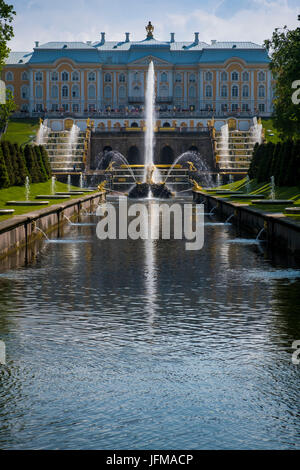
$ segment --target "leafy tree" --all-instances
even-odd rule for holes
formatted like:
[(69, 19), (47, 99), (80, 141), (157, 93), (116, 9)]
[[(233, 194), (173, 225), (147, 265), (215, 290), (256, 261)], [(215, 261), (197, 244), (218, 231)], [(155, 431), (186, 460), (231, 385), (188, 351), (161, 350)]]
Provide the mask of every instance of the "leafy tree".
[(274, 110), (273, 117), (275, 126), (282, 135), (283, 139), (287, 137), (296, 138), (300, 138), (300, 105), (292, 103), (292, 95), (295, 90), (291, 86), (296, 80), (300, 80), (300, 29), (299, 27), (294, 30), (288, 30), (286, 26), (282, 29), (276, 28), (271, 39), (265, 41), (265, 45), (271, 57), (270, 68), (275, 81), (275, 87)]
[(16, 109), (17, 108), (13, 98), (13, 94), (12, 94), (11, 90), (7, 89), (6, 92), (6, 101), (5, 103), (0, 105), (0, 121), (1, 127), (5, 129), (8, 122), (10, 116)]
[(4, 0), (0, 0), (0, 72), (9, 54), (10, 50), (6, 43), (14, 37), (12, 24), (13, 18), (16, 13), (14, 10), (12, 5), (8, 5)]
[(4, 158), (2, 151), (2, 146), (0, 146), (0, 189), (9, 187), (10, 183)]

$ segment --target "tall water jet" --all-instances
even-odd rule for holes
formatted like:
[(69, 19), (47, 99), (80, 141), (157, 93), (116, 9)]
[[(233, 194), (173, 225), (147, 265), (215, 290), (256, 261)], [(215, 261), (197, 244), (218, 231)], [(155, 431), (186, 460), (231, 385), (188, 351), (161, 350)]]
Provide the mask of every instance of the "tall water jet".
[(71, 190), (71, 175), (69, 174), (67, 179), (68, 189), (69, 193)]
[(73, 125), (70, 131), (69, 130), (67, 145), (67, 159), (69, 164), (71, 164), (73, 159), (73, 157), (75, 157), (77, 148), (80, 130), (80, 128), (75, 124), (73, 124)]
[(25, 181), (25, 200), (28, 201), (30, 200), (30, 181), (28, 176), (26, 176)]
[[(146, 122), (145, 145), (145, 157), (144, 162), (145, 166), (144, 171), (144, 181), (147, 181), (147, 176), (149, 168), (153, 167), (154, 163), (154, 138), (155, 116), (155, 81), (154, 66), (152, 61), (151, 61), (148, 68), (147, 78), (146, 97)], [(155, 170), (152, 176), (154, 183), (155, 181)]]
[(276, 198), (275, 181), (275, 179), (273, 175), (271, 178), (271, 185), (270, 198), (271, 200), (275, 200)]
[(52, 176), (51, 181), (51, 194), (54, 195), (55, 195), (56, 189), (56, 177), (54, 176)]
[(43, 123), (41, 120), (39, 129), (36, 137), (36, 144), (39, 145), (44, 145), (47, 143), (48, 137), (50, 130), (47, 125), (48, 123), (48, 122), (46, 119)]
[(220, 140), (221, 145), (220, 152), (220, 156), (222, 161), (227, 161), (229, 156), (229, 129), (228, 124), (224, 124), (226, 125), (221, 126), (221, 142)]
[(81, 172), (80, 175), (80, 188), (81, 190), (84, 186), (83, 178), (83, 174)]
[(251, 133), (251, 137), (254, 144), (256, 143), (261, 144), (262, 142), (262, 124), (258, 122), (256, 117), (254, 117), (253, 120), (253, 125), (250, 129)]

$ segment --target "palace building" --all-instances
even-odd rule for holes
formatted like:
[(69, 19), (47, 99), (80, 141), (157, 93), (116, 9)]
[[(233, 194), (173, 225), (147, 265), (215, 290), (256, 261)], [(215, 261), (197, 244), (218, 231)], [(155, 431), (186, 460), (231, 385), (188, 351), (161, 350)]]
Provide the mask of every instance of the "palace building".
[(149, 62), (153, 60), (156, 77), (156, 107), (161, 116), (187, 115), (198, 119), (212, 116), (226, 118), (232, 117), (250, 118), (256, 115), (269, 116), (272, 111), (273, 86), (271, 73), (268, 67), (269, 58), (265, 47), (251, 42), (219, 42), (213, 39), (210, 44), (201, 41), (198, 31), (190, 41), (178, 42), (172, 32), (168, 41), (157, 40), (152, 33), (154, 29), (150, 22), (147, 28), (147, 37), (141, 41), (132, 41), (129, 33), (125, 33), (124, 41), (108, 41), (104, 32), (96, 42), (50, 42), (43, 44), (36, 42), (32, 52), (11, 52), (1, 76), (14, 96), (20, 116), (46, 116), (50, 118), (72, 117), (77, 118), (89, 117), (96, 118), (115, 117), (124, 118), (132, 113), (142, 116), (145, 99), (146, 77)]

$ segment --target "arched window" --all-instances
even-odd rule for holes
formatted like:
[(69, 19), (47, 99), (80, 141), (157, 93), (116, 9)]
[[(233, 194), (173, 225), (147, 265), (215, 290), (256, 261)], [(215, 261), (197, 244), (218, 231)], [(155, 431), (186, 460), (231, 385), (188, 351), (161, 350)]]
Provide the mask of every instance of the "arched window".
[(126, 90), (125, 86), (120, 86), (119, 91), (119, 98), (123, 99), (126, 98)]
[(175, 82), (181, 82), (182, 81), (182, 77), (181, 74), (177, 73), (175, 78)]
[(163, 97), (167, 97), (169, 92), (169, 88), (168, 85), (162, 85), (160, 88), (160, 96)]
[(107, 98), (111, 98), (112, 96), (112, 90), (111, 86), (105, 86), (104, 91), (104, 97)]
[(43, 91), (42, 86), (38, 85), (37, 87), (36, 85), (35, 94), (36, 98), (41, 99), (43, 96)]
[(212, 74), (209, 70), (208, 72), (206, 72), (205, 76), (205, 80), (207, 81), (211, 81), (212, 79)]
[(189, 82), (193, 83), (197, 81), (196, 80), (195, 74), (190, 74), (189, 78)]
[(139, 81), (139, 72), (134, 72), (134, 81), (137, 82)]
[(244, 71), (242, 75), (242, 80), (245, 81), (249, 81), (249, 73), (246, 71)]
[(264, 85), (260, 85), (258, 89), (258, 94), (259, 98), (264, 98), (265, 96), (265, 89)]
[(43, 73), (39, 71), (40, 72), (36, 72), (35, 76), (35, 80), (38, 81), (42, 81), (43, 79)]
[(212, 97), (212, 87), (211, 85), (207, 85), (205, 89), (205, 96), (208, 97)]
[(193, 99), (194, 98), (196, 98), (196, 91), (194, 86), (190, 86), (189, 91), (189, 97)]
[(95, 72), (90, 72), (88, 75), (88, 81), (94, 81), (96, 80), (96, 76)]
[(106, 73), (104, 79), (105, 82), (111, 82), (112, 80), (111, 74), (110, 73)]
[(62, 88), (62, 96), (63, 98), (67, 98), (69, 95), (69, 89), (67, 85), (64, 85)]
[(228, 90), (226, 85), (222, 85), (221, 90), (221, 97), (227, 97), (228, 95)]
[(61, 75), (62, 82), (63, 81), (69, 81), (69, 73), (65, 71), (63, 71)]
[(262, 71), (261, 70), (258, 74), (258, 80), (260, 81), (264, 81), (265, 79), (265, 73)]
[(134, 85), (133, 92), (133, 96), (138, 97), (141, 95), (141, 89), (140, 87), (136, 85), (135, 87)]
[(177, 98), (181, 98), (182, 96), (182, 87), (180, 86), (176, 86), (175, 89), (175, 97)]
[(73, 85), (72, 88), (72, 98), (79, 98), (80, 96), (79, 86), (77, 85)]
[(25, 70), (22, 74), (22, 79), (23, 81), (27, 81), (28, 79), (28, 75), (26, 71)]
[(80, 78), (79, 73), (78, 71), (74, 71), (72, 74), (72, 81), (79, 81)]
[(242, 92), (242, 96), (245, 97), (249, 97), (249, 86), (247, 85), (243, 85)]
[(164, 73), (161, 73), (161, 82), (166, 82), (168, 81), (168, 77), (166, 72), (162, 72)]
[(231, 80), (235, 82), (238, 81), (239, 77), (239, 76), (238, 72), (234, 71), (235, 72), (232, 72), (231, 76)]
[(239, 90), (237, 85), (233, 85), (232, 88), (232, 97), (238, 97), (239, 95)]
[(13, 95), (14, 93), (14, 89), (13, 85), (7, 85), (6, 88), (6, 90), (9, 90)]
[(126, 81), (126, 77), (124, 73), (121, 73), (119, 76), (119, 82), (121, 83), (125, 83)]
[(96, 90), (95, 85), (89, 85), (88, 90), (88, 99), (95, 99), (96, 97)]
[(58, 73), (56, 72), (52, 72), (51, 75), (51, 81), (58, 81)]
[(57, 99), (58, 97), (58, 86), (56, 85), (52, 85), (51, 90), (51, 98)]
[(223, 71), (221, 74), (221, 81), (227, 81), (228, 77), (227, 72)]
[(25, 85), (21, 87), (21, 95), (22, 99), (28, 99), (29, 97), (29, 91), (28, 86)]

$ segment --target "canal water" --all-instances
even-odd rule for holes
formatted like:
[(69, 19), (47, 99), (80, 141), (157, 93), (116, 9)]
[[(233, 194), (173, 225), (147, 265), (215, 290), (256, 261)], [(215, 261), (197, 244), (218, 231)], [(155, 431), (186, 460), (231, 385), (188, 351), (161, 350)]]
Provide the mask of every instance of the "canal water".
[[(137, 241), (129, 240), (97, 240), (94, 225), (68, 226), (60, 243), (43, 241), (38, 254), (27, 267), (3, 263), (0, 278), (0, 339), (6, 343), (6, 366), (0, 366), (0, 449), (295, 449), (300, 447), (299, 410), (300, 365), (292, 363), (292, 343), (300, 338), (300, 270), (285, 255), (282, 259), (277, 253), (268, 254), (263, 244), (258, 244), (237, 233), (231, 225), (213, 225), (216, 218), (206, 217), (204, 249), (197, 251), (186, 251), (184, 240)], [(91, 224), (98, 222), (95, 216), (82, 216), (81, 222)]]

